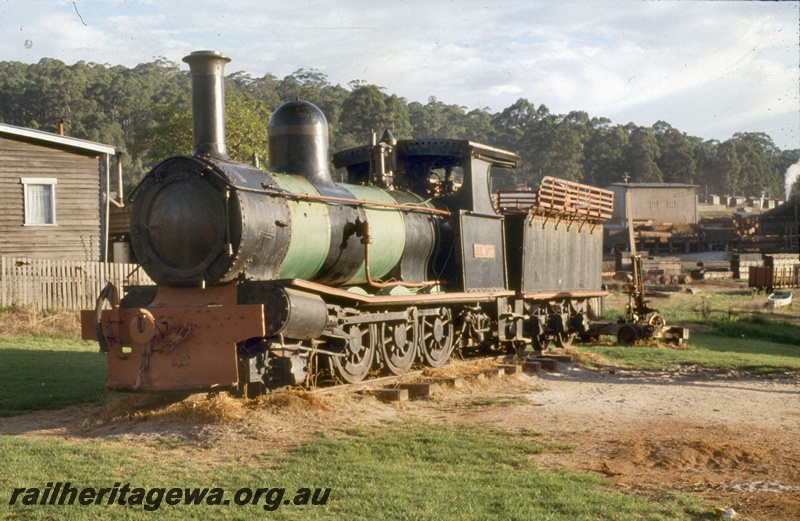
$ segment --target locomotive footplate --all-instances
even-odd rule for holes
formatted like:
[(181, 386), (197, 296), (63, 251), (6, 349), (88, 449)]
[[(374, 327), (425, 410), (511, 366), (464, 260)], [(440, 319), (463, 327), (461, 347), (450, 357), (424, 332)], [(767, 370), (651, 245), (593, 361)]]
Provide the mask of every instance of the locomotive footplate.
[[(209, 389), (235, 386), (239, 381), (236, 344), (247, 339), (264, 336), (263, 305), (237, 305), (235, 286), (204, 289), (161, 287), (154, 301), (145, 308), (121, 308), (116, 305), (110, 310), (103, 310), (100, 321), (103, 339), (108, 347), (108, 389), (124, 391), (175, 391)], [(98, 340), (94, 325), (94, 311), (83, 311), (82, 316), (82, 338)]]

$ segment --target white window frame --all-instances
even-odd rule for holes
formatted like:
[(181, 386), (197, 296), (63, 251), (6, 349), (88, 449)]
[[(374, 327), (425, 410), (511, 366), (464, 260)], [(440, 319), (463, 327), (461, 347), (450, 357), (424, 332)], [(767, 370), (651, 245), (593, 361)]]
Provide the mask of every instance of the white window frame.
[[(57, 226), (56, 209), (56, 192), (57, 178), (20, 178), (23, 185), (24, 205), (24, 226)], [(46, 223), (32, 223), (30, 211), (32, 205), (30, 201), (28, 187), (31, 185), (42, 185), (50, 187), (50, 213), (52, 222)]]

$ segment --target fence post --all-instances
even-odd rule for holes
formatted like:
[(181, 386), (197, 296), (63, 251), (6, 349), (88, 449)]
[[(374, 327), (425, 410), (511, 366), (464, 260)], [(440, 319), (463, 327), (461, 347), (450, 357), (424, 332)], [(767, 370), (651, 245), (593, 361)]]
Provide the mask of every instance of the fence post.
[[(12, 305), (29, 305), (39, 309), (67, 309), (71, 310), (90, 309), (95, 305), (95, 299), (107, 281), (113, 282), (120, 289), (126, 284), (125, 276), (137, 267), (131, 264), (118, 264), (93, 261), (73, 261), (8, 257), (0, 257), (0, 307), (8, 307)], [(138, 272), (126, 283), (136, 285), (153, 284), (144, 272)]]

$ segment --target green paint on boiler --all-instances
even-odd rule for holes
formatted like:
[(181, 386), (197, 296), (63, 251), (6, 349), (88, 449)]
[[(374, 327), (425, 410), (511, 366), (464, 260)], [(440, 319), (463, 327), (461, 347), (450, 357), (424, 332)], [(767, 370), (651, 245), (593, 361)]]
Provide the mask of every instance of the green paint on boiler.
[[(319, 271), (328, 255), (331, 238), (330, 223), (327, 205), (323, 203), (298, 200), (287, 198), (287, 203), (290, 210), (290, 224), (291, 234), (289, 247), (285, 258), (278, 272), (278, 277), (282, 279), (289, 278), (311, 279)], [(271, 174), (273, 178), (280, 188), (295, 194), (320, 195), (315, 187), (307, 180), (298, 176), (279, 174)]]
[[(368, 205), (364, 207), (367, 219), (370, 224), (370, 231), (373, 242), (369, 245), (370, 259), (370, 275), (372, 279), (376, 280), (386, 275), (400, 262), (405, 246), (405, 225), (402, 212), (394, 208), (372, 207)], [(388, 193), (380, 188), (356, 185), (343, 184), (339, 185), (348, 191), (358, 200), (391, 204), (397, 204), (394, 198)], [(356, 274), (343, 285), (360, 284), (366, 282), (366, 271), (363, 261)]]

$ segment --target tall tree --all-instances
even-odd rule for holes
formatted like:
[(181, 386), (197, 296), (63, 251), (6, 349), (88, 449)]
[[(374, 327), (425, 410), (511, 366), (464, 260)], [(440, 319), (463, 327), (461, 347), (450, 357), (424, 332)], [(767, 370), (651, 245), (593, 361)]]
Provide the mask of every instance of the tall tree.
[(700, 191), (704, 196), (713, 195), (721, 195), (725, 193), (725, 179), (716, 169), (716, 165), (720, 147), (720, 143), (715, 140), (702, 141), (700, 138), (692, 138), (695, 143), (695, 156), (697, 167), (697, 179), (696, 183), (700, 186)]
[(548, 176), (561, 178), (573, 181), (581, 181), (583, 177), (582, 162), (583, 158), (582, 127), (569, 119), (552, 115), (542, 106), (538, 112), (540, 117), (523, 136), (525, 155), (530, 162), (530, 170), (533, 176), (531, 180), (536, 184), (544, 177)]
[(488, 109), (475, 109), (466, 114), (465, 124), (466, 128), (463, 138), (487, 144), (494, 144), (496, 141), (496, 132), (492, 124), (492, 117)]
[(341, 127), (342, 141), (350, 146), (364, 145), (368, 140), (371, 132), (375, 131), (379, 138), (385, 129), (390, 129), (397, 139), (410, 137), (411, 133), (407, 104), (403, 99), (396, 96), (388, 96), (382, 92), (382, 88), (374, 85), (357, 85), (342, 105)]
[(538, 114), (533, 104), (526, 99), (521, 98), (513, 104), (494, 116), (492, 122), (495, 129), (498, 141), (497, 145), (514, 151), (519, 151), (522, 143), (522, 138), (528, 130), (538, 119)]
[(629, 134), (628, 145), (625, 150), (623, 162), (626, 174), (630, 176), (630, 182), (647, 183), (663, 183), (663, 175), (657, 164), (660, 152), (653, 130), (649, 127), (641, 127), (630, 123), (624, 127)]
[(474, 135), (470, 120), (466, 113), (466, 108), (458, 105), (446, 105), (434, 96), (428, 97), (428, 103), (424, 106), (417, 102), (409, 104), (408, 109), (413, 136), (420, 139), (445, 136), (456, 139), (464, 139)]
[(606, 118), (593, 118), (589, 123), (589, 130), (584, 152), (584, 163), (585, 182), (594, 185), (603, 187), (615, 183), (624, 181), (624, 174), (626, 170), (624, 163), (624, 152), (628, 146), (628, 135), (621, 125), (611, 126), (611, 121)]
[[(519, 153), (523, 159), (515, 181), (529, 181), (547, 174), (601, 185), (621, 181), (626, 171), (634, 181), (690, 182), (704, 185), (710, 193), (758, 195), (765, 190), (774, 195), (782, 194), (785, 170), (797, 161), (800, 150), (780, 151), (765, 133), (741, 133), (722, 143), (689, 136), (661, 120), (652, 129), (631, 124), (623, 126), (611, 124), (610, 120), (576, 111), (564, 115), (551, 113), (543, 104), (537, 108), (524, 97), (496, 114), (484, 109), (472, 110), (431, 97), (427, 103), (410, 103), (362, 80), (349, 83), (349, 88), (330, 84), (326, 76), (315, 69), (300, 69), (280, 80), (268, 73), (257, 79), (240, 70), (226, 77), (226, 89), (239, 104), (261, 103), (255, 111), (261, 119), (244, 131), (254, 142), (265, 137), (265, 115), (286, 100), (301, 97), (319, 106), (328, 119), (331, 151), (364, 144), (371, 130), (391, 129), (398, 138), (446, 137), (478, 141)], [(170, 150), (188, 150), (190, 133), (172, 136), (182, 141), (180, 145), (167, 136), (163, 144), (154, 143), (139, 129), (165, 125), (168, 118), (175, 118), (175, 129), (186, 123), (185, 104), (190, 88), (189, 73), (179, 65), (163, 58), (131, 68), (79, 62), (71, 66), (47, 57), (34, 65), (0, 61), (0, 122), (54, 132), (57, 118), (65, 118), (68, 135), (112, 144), (128, 152), (123, 157), (126, 178), (135, 179)], [(257, 145), (251, 143), (242, 148), (246, 160)]]
[(771, 139), (765, 133), (735, 133), (731, 140), (735, 148), (740, 165), (739, 176), (737, 183), (738, 192), (731, 192), (740, 195), (759, 197), (763, 194), (782, 193), (782, 183), (779, 179), (779, 174), (773, 159), (780, 154)]
[(695, 156), (694, 144), (685, 133), (682, 133), (664, 121), (659, 121), (652, 127), (660, 153), (656, 162), (663, 175), (664, 181), (668, 183), (694, 183), (697, 173), (697, 166)]
[(539, 117), (534, 105), (526, 99), (521, 98), (499, 113), (493, 116), (492, 121), (497, 141), (493, 145), (518, 153), (521, 158), (521, 163), (517, 173), (518, 180), (522, 183), (531, 183), (536, 173), (534, 169), (530, 151), (524, 137), (529, 134)]
[[(183, 98), (179, 104), (159, 104), (153, 108), (154, 121), (138, 130), (136, 138), (136, 152), (146, 158), (148, 164), (153, 164), (170, 156), (188, 154), (192, 152), (192, 116), (188, 96)], [(225, 129), (228, 154), (232, 159), (243, 162), (251, 162), (254, 154), (258, 155), (260, 161), (265, 163), (268, 159), (268, 143), (266, 122), (271, 114), (263, 102), (256, 100), (247, 100), (242, 95), (228, 92), (225, 99), (226, 120)], [(126, 178), (126, 184), (135, 184), (139, 178)]]

